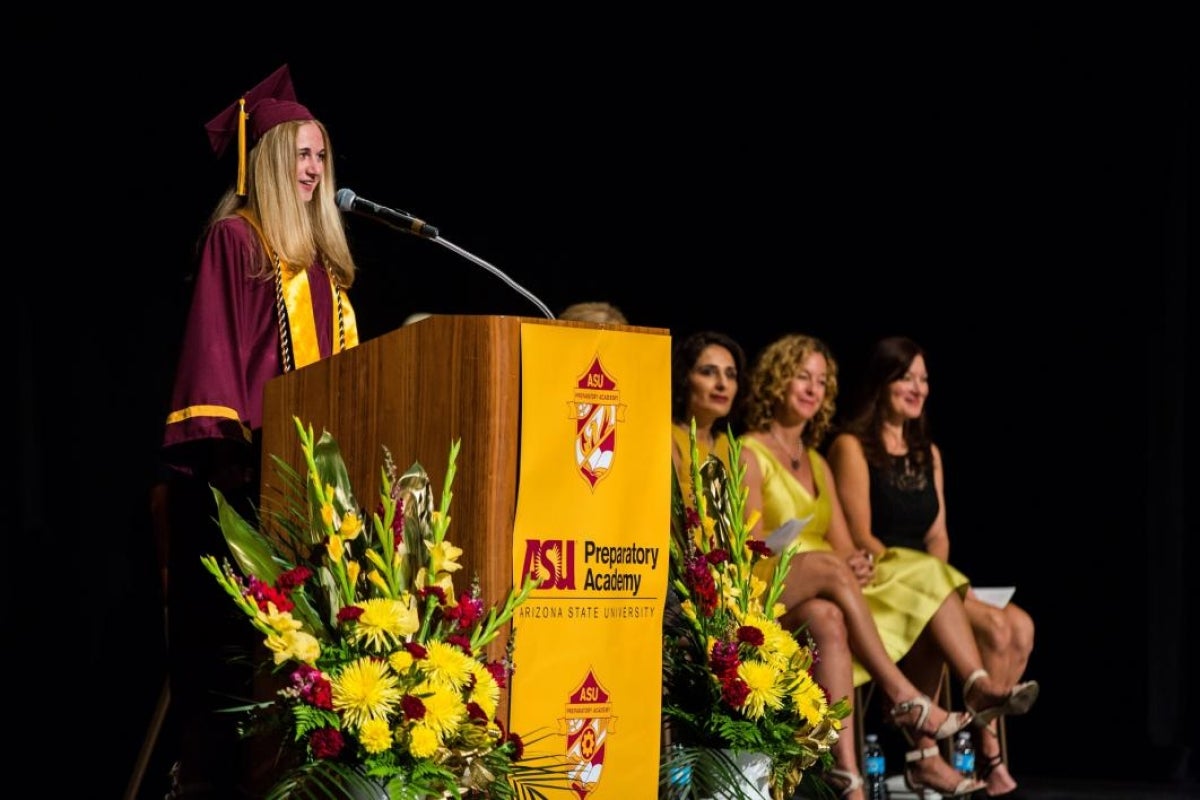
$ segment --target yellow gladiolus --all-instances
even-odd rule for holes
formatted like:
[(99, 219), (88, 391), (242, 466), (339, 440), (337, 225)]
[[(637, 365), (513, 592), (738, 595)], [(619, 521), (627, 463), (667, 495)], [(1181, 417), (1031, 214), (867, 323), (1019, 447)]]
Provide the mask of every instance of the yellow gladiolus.
[(358, 537), (363, 529), (363, 522), (355, 512), (349, 511), (343, 518), (339, 530), (339, 532), (345, 541), (351, 541)]
[(342, 561), (344, 554), (344, 549), (341, 537), (336, 534), (331, 534), (328, 538), (326, 546), (330, 558), (335, 561)]

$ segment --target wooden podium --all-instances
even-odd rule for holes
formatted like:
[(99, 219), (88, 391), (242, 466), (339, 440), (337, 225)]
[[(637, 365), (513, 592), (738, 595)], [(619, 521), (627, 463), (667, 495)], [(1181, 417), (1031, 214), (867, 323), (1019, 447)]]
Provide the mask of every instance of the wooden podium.
[(536, 575), (543, 581), (488, 649), (488, 660), (502, 660), (514, 629), (513, 674), (496, 714), (512, 730), (536, 735), (525, 752), (564, 760), (569, 774), (562, 796), (583, 797), (602, 783), (616, 796), (653, 796), (658, 780), (658, 744), (661, 731), (661, 618), (666, 596), (670, 499), (670, 335), (666, 329), (517, 317), (431, 316), (269, 382), (264, 393), (262, 508), (270, 508), (284, 488), (269, 459), (274, 455), (303, 472), (294, 416), (318, 434), (328, 429), (340, 446), (358, 502), (370, 513), (376, 506), (385, 445), (401, 472), (417, 460), (429, 475), (435, 500), (441, 494), (451, 442), (461, 438), (447, 538), (463, 550), (454, 590), (462, 593), (477, 576), (488, 607), (503, 603), (514, 585), (514, 574)]
[[(448, 538), (464, 550), (455, 591), (467, 590), (472, 576), (478, 575), (488, 606), (503, 600), (513, 586), (511, 560), (513, 524), (517, 494), (521, 397), (520, 330), (525, 323), (620, 330), (669, 335), (666, 329), (505, 316), (433, 315), (268, 382), (264, 395), (261, 498), (264, 504), (282, 488), (269, 458), (274, 454), (303, 473), (303, 458), (293, 421), (294, 415), (318, 434), (326, 428), (340, 445), (359, 502), (370, 511), (376, 506), (384, 444), (401, 472), (418, 460), (430, 477), (435, 498), (440, 496), (451, 442), (461, 437)], [(492, 659), (502, 654), (503, 636), (493, 642)]]

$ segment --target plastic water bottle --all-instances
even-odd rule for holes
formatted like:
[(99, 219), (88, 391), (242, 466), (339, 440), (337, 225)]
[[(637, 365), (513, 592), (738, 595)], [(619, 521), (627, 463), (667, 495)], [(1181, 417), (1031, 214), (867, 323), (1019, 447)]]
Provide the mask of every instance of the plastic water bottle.
[(877, 735), (872, 733), (865, 736), (865, 745), (863, 757), (865, 768), (865, 792), (867, 800), (888, 800), (889, 795), (886, 783), (886, 764), (884, 752)]
[(953, 755), (953, 766), (962, 776), (973, 779), (975, 775), (975, 751), (969, 731), (959, 731), (956, 736)]

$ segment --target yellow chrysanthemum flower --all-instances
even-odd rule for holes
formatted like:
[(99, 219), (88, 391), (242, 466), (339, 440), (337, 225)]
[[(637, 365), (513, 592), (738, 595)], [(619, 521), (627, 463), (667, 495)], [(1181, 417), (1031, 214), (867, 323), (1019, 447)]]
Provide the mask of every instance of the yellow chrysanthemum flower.
[(390, 671), (386, 663), (369, 657), (363, 657), (348, 665), (337, 675), (331, 679), (333, 708), (342, 714), (351, 728), (360, 728), (370, 719), (387, 719), (401, 699), (402, 693), (397, 687), (397, 678)]
[(468, 699), (472, 702), (476, 703), (489, 719), (493, 718), (498, 707), (501, 693), (499, 685), (485, 665), (476, 660), (472, 660), (472, 673), (475, 677), (475, 683)]
[(356, 641), (365, 641), (369, 650), (383, 651), (399, 640), (416, 632), (420, 624), (417, 609), (411, 595), (401, 599), (374, 598), (357, 604), (364, 610), (353, 630)]
[(380, 718), (367, 719), (360, 729), (358, 739), (368, 753), (377, 754), (388, 750), (391, 746), (393, 739), (389, 724), (386, 719)]
[(807, 672), (801, 672), (790, 692), (791, 701), (793, 705), (810, 726), (816, 726), (826, 717), (829, 711), (828, 705), (824, 691), (812, 678)]
[(439, 641), (427, 644), (427, 653), (422, 665), (430, 682), (453, 690), (460, 693), (469, 680), (478, 661), (465, 654), (459, 647)]
[(782, 628), (775, 622), (759, 615), (752, 624), (762, 632), (764, 639), (763, 643), (759, 648), (760, 658), (765, 662), (780, 670), (788, 670), (793, 668), (794, 656), (800, 648), (793, 635)]
[(437, 751), (439, 744), (438, 736), (428, 727), (419, 723), (411, 728), (409, 740), (409, 751), (415, 758), (426, 758), (433, 755)]
[(417, 727), (426, 727), (436, 735), (439, 743), (444, 743), (467, 718), (466, 706), (460, 693), (438, 683), (426, 682), (413, 692), (422, 699), (425, 707), (425, 714)]
[(778, 709), (782, 707), (784, 694), (779, 683), (779, 672), (769, 664), (753, 661), (739, 663), (737, 673), (750, 690), (741, 709), (749, 719), (760, 719), (765, 713), (767, 708)]
[(457, 571), (462, 567), (456, 560), (463, 553), (462, 549), (445, 540), (437, 544), (425, 539), (425, 544), (430, 556), (430, 570), (437, 575)]
[(406, 649), (397, 649), (388, 656), (388, 662), (392, 669), (399, 675), (403, 675), (411, 667), (414, 662), (413, 656)]

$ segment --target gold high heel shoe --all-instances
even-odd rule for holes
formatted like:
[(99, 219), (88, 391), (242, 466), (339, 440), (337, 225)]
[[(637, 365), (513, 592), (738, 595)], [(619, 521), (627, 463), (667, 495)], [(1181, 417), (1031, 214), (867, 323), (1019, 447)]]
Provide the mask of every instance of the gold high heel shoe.
[[(947, 739), (970, 724), (973, 715), (968, 712), (949, 712), (947, 717), (933, 732), (925, 729), (933, 705), (931, 699), (926, 695), (919, 695), (914, 698), (894, 705), (890, 712), (890, 722), (902, 730), (912, 743), (910, 732), (920, 735), (932, 736), (936, 741)], [(915, 710), (920, 709), (915, 721), (903, 719)]]
[(912, 750), (905, 753), (904, 781), (907, 788), (922, 800), (924, 800), (926, 790), (936, 792), (943, 797), (961, 797), (970, 795), (986, 788), (987, 784), (977, 779), (962, 777), (954, 787), (939, 787), (929, 783), (917, 783), (912, 774), (912, 769), (914, 764), (925, 759), (941, 755), (938, 746), (932, 745), (926, 748)]
[(974, 671), (965, 679), (963, 686), (963, 700), (968, 710), (973, 714), (977, 726), (985, 726), (998, 717), (1004, 715), (1020, 715), (1028, 712), (1035, 702), (1039, 694), (1040, 688), (1037, 681), (1027, 681), (1013, 685), (1002, 703), (980, 709), (973, 708), (966, 699), (971, 689), (978, 679), (989, 676), (987, 670), (981, 668)]

